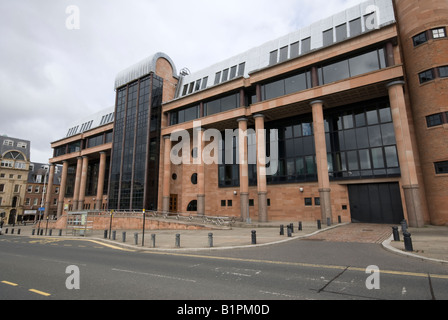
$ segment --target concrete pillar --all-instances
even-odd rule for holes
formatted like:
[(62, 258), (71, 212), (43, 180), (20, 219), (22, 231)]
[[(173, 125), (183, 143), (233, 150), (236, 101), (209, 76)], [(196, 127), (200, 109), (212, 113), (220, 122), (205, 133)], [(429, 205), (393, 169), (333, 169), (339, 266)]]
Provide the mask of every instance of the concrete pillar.
[(260, 114), (254, 115), (255, 122), (255, 126), (257, 145), (257, 176), (258, 198), (258, 202), (259, 222), (268, 222), (267, 201), (267, 189), (266, 166), (266, 138), (264, 124), (264, 115)]
[(82, 157), (78, 157), (77, 160), (77, 166), (75, 178), (74, 194), (73, 199), (73, 210), (77, 210), (78, 209), (79, 195), (81, 181), (82, 171)]
[(97, 188), (96, 202), (95, 209), (100, 210), (102, 209), (102, 202), (104, 190), (104, 183), (106, 168), (106, 153), (104, 152), (100, 152), (100, 159), (99, 170)]
[(313, 118), (314, 139), (315, 143), (318, 180), (320, 199), (320, 204), (322, 219), (322, 221), (326, 221), (329, 217), (332, 224), (331, 193), (328, 169), (327, 149), (326, 147), (325, 132), (323, 112), (323, 101), (319, 100), (311, 102)]
[(83, 208), (85, 201), (85, 197), (87, 182), (88, 166), (88, 162), (89, 160), (87, 156), (83, 156), (82, 159), (82, 164), (81, 179), (79, 192), (78, 209), (79, 210), (83, 210)]
[(44, 216), (44, 220), (46, 220), (49, 215), (49, 213), (51, 202), (51, 198), (52, 194), (53, 184), (55, 169), (55, 165), (53, 164), (51, 164), (49, 169), (48, 182), (47, 180), (46, 192), (45, 209)]
[(170, 157), (171, 151), (171, 143), (170, 136), (168, 135), (164, 137), (164, 163), (163, 184), (163, 188), (162, 211), (165, 212), (169, 212), (170, 194), (170, 190), (171, 168), (171, 161)]
[(420, 187), (418, 182), (416, 165), (408, 121), (403, 87), (404, 81), (395, 81), (387, 84), (395, 133), (401, 173), (401, 177), (409, 223), (409, 226), (419, 228), (424, 226), (423, 205), (422, 197)]
[(239, 143), (239, 157), (240, 191), (240, 197), (241, 217), (242, 221), (248, 221), (249, 215), (249, 188), (248, 165), (248, 151), (247, 128), (247, 118), (238, 118), (239, 132), (239, 137), (238, 135)]
[(66, 190), (67, 177), (68, 171), (68, 162), (64, 160), (63, 165), (61, 177), (61, 182), (60, 186), (59, 193), (57, 208), (57, 216), (59, 219), (62, 215), (64, 203), (64, 199)]

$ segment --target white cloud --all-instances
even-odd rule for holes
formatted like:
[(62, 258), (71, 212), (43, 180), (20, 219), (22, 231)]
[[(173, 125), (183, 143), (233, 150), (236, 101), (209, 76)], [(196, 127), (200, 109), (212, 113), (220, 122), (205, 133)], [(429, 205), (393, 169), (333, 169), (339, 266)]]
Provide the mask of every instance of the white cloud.
[[(279, 1), (265, 0), (128, 0), (22, 0), (20, 1), (0, 1), (1, 20), (0, 26), (0, 134), (31, 140), (33, 162), (46, 162), (51, 156), (50, 143), (63, 137), (72, 121), (113, 105), (115, 98), (113, 87), (115, 77), (120, 71), (154, 53), (161, 51), (169, 55), (174, 61), (178, 70), (186, 66), (192, 71), (196, 71), (268, 41), (279, 37), (361, 2), (360, 0), (283, 0)], [(80, 30), (70, 30), (66, 29), (66, 7), (74, 4), (80, 8)]]

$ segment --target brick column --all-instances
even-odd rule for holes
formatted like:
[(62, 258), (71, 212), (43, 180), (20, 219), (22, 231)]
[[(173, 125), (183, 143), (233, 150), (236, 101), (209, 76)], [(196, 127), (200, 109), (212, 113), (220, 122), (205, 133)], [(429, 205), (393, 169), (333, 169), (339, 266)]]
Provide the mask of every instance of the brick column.
[(267, 201), (267, 190), (266, 167), (266, 140), (264, 124), (264, 115), (258, 114), (254, 116), (255, 122), (255, 126), (257, 145), (257, 176), (258, 198), (258, 202), (259, 222), (268, 222)]
[(67, 177), (68, 171), (68, 162), (64, 160), (61, 178), (61, 182), (59, 192), (58, 202), (57, 207), (57, 216), (59, 219), (62, 215), (64, 203), (64, 199), (66, 190)]
[(79, 195), (81, 181), (82, 169), (82, 157), (78, 157), (77, 160), (77, 166), (75, 178), (74, 192), (73, 199), (73, 210), (75, 210), (76, 211), (78, 209)]
[(81, 178), (79, 194), (78, 206), (78, 210), (83, 210), (83, 208), (85, 201), (85, 196), (87, 183), (88, 163), (89, 160), (87, 156), (83, 156), (82, 159), (82, 165)]
[(316, 153), (316, 162), (317, 168), (320, 199), (321, 217), (325, 223), (329, 217), (331, 223), (332, 221), (331, 197), (330, 194), (331, 193), (328, 169), (327, 149), (326, 148), (325, 132), (323, 112), (323, 101), (317, 100), (311, 102), (313, 118), (314, 137)]
[(205, 215), (205, 163), (202, 157), (205, 143), (203, 140), (204, 128), (196, 129), (193, 130), (198, 130), (197, 139), (198, 139), (197, 144), (197, 150), (196, 154), (197, 158), (195, 160), (197, 164), (198, 191), (197, 198), (197, 211), (198, 215)]
[(242, 221), (248, 221), (249, 215), (249, 189), (248, 166), (248, 151), (247, 128), (247, 118), (238, 118), (239, 132), (239, 151), (239, 159), (240, 191), (240, 197), (241, 217)]
[(400, 166), (402, 186), (403, 187), (409, 223), (410, 226), (419, 228), (424, 226), (423, 207), (422, 197), (418, 181), (416, 165), (408, 121), (403, 87), (404, 81), (395, 81), (387, 84), (396, 138), (397, 147)]
[(170, 157), (171, 151), (171, 143), (170, 136), (168, 135), (164, 137), (164, 163), (163, 184), (163, 188), (162, 211), (165, 212), (169, 212), (170, 195), (171, 161)]
[(46, 220), (49, 215), (49, 211), (50, 209), (52, 192), (53, 184), (55, 169), (55, 165), (51, 163), (50, 167), (48, 181), (48, 183), (46, 187), (46, 196), (45, 205), (44, 220)]
[(101, 210), (102, 208), (103, 197), (104, 189), (104, 183), (106, 167), (106, 153), (104, 152), (100, 152), (100, 159), (99, 170), (97, 188), (96, 202), (95, 209), (97, 210)]

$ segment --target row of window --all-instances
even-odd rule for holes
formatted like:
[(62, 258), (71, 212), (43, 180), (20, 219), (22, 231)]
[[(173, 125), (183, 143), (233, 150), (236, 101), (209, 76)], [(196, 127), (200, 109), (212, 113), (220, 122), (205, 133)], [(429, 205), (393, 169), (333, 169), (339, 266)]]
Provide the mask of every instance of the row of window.
[[(385, 68), (386, 68), (385, 50), (382, 48), (354, 55), (350, 57), (320, 65), (317, 69), (318, 73), (318, 85), (322, 85), (345, 79)], [(235, 93), (219, 98), (204, 102), (204, 108), (202, 116), (199, 105), (190, 106), (170, 113), (170, 125), (174, 125), (194, 120), (204, 116), (207, 116), (241, 107), (240, 93)], [(312, 79), (310, 70), (303, 70), (298, 72), (276, 80), (261, 84), (261, 99), (262, 101), (271, 99), (312, 88)]]
[[(215, 73), (214, 86), (224, 82), (235, 79), (237, 77), (244, 76), (246, 63), (245, 62), (238, 64), (231, 67)], [(206, 88), (208, 83), (208, 77), (204, 77), (204, 78), (197, 80), (183, 86), (182, 96), (193, 93)]]
[(442, 112), (437, 114), (431, 115), (426, 117), (428, 127), (433, 127), (438, 126), (444, 124), (448, 124), (448, 112)]
[(418, 74), (419, 78), (420, 84), (424, 84), (425, 83), (436, 79), (437, 78), (448, 78), (448, 66), (440, 66), (442, 67), (438, 67), (427, 70), (420, 73)]
[[(361, 17), (348, 22), (327, 30), (323, 31), (322, 35), (324, 47), (333, 44), (333, 43), (343, 41), (351, 37), (355, 37), (363, 33)], [(293, 43), (288, 46), (285, 46), (271, 52), (269, 58), (269, 65), (272, 65), (283, 62), (289, 59), (292, 59), (305, 54), (311, 51), (311, 37), (308, 37)], [(364, 22), (372, 15), (371, 14), (364, 16)], [(365, 22), (366, 31), (368, 23)]]
[[(6, 174), (5, 173), (1, 173), (0, 176), (0, 178), (5, 178), (6, 176)], [(14, 179), (15, 175), (13, 174), (9, 174), (9, 179)], [(20, 180), (22, 179), (22, 175), (17, 175), (17, 179)]]
[(436, 39), (445, 38), (447, 37), (446, 28), (444, 27), (439, 27), (429, 30), (427, 30), (413, 37), (413, 41), (414, 47), (416, 47), (427, 42), (431, 39)]
[[(111, 143), (113, 138), (113, 131), (108, 131), (108, 132), (95, 136), (85, 139), (84, 147), (82, 148), (86, 149), (109, 143)], [(81, 151), (82, 147), (81, 141), (76, 141), (65, 145), (61, 146), (54, 149), (54, 157), (58, 157), (63, 155)]]
[[(19, 148), (26, 149), (28, 145), (26, 142), (17, 142), (17, 148)], [(13, 148), (14, 144), (14, 141), (10, 140), (4, 140), (3, 143), (4, 146), (12, 146)]]

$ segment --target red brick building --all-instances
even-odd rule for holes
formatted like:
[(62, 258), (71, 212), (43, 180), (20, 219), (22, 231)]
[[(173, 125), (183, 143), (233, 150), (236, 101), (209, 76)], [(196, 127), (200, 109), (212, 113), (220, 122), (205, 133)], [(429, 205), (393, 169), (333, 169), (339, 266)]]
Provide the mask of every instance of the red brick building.
[[(113, 122), (87, 121), (83, 129), (69, 131), (67, 137), (51, 144), (56, 151), (52, 164), (64, 164), (62, 175), (59, 215), (65, 210), (100, 209), (174, 211), (220, 216), (235, 216), (244, 221), (301, 220), (334, 220), (380, 223), (397, 223), (406, 218), (412, 227), (427, 224), (448, 225), (448, 109), (446, 95), (448, 72), (447, 46), (448, 2), (442, 1), (375, 0), (366, 2), (197, 72), (177, 71), (174, 63), (166, 54), (158, 53), (120, 73), (115, 80), (116, 103)], [(89, 198), (85, 193), (92, 183), (99, 186)], [(98, 145), (90, 149), (90, 139), (99, 139)], [(205, 163), (204, 153), (213, 159), (212, 163)], [(98, 175), (90, 174), (97, 163)]]

